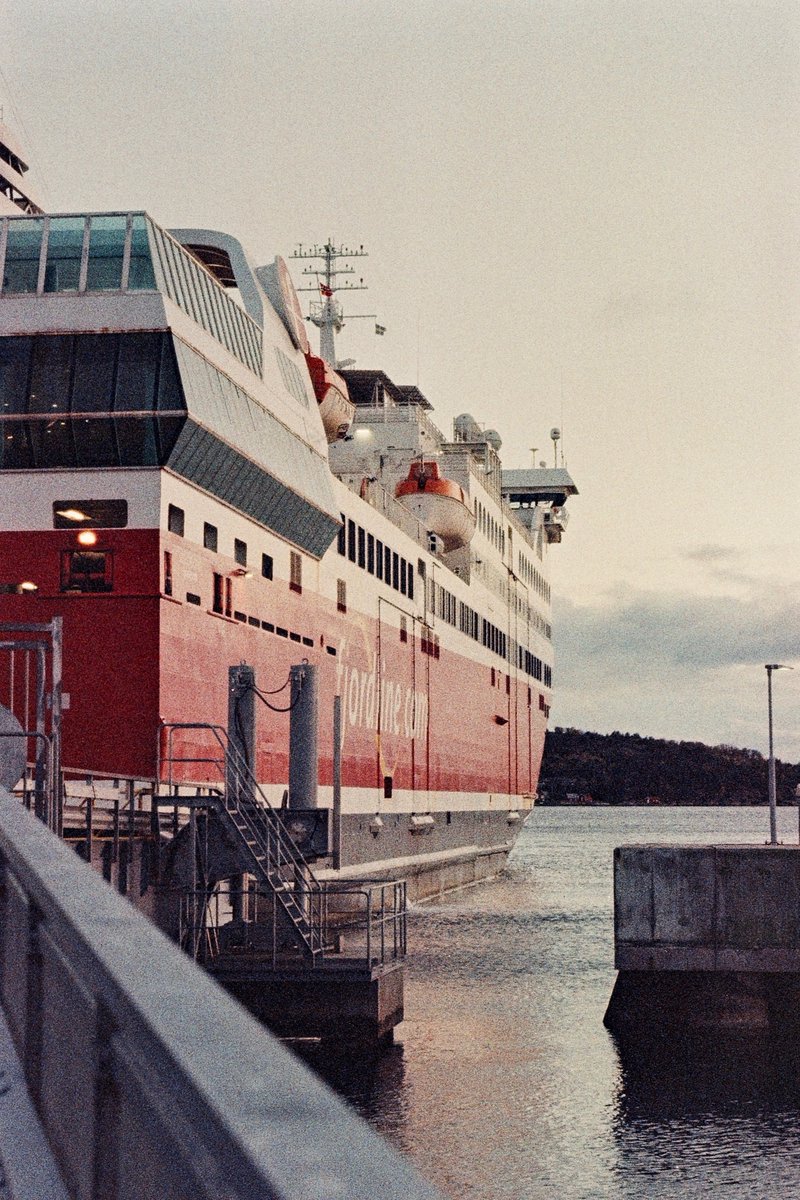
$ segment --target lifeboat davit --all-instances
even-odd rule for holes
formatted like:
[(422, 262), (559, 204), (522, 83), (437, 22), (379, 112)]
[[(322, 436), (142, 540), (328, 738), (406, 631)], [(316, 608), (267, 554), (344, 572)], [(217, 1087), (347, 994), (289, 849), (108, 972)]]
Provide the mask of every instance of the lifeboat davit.
[(475, 518), (469, 506), (463, 489), (458, 483), (440, 476), (438, 463), (434, 461), (418, 461), (411, 465), (408, 477), (396, 485), (395, 497), (426, 526), (428, 530), (441, 538), (446, 552), (464, 545), (471, 540), (475, 530)]
[(305, 356), (328, 442), (333, 443), (344, 438), (347, 434), (353, 421), (355, 406), (350, 400), (346, 382), (323, 358), (307, 353)]

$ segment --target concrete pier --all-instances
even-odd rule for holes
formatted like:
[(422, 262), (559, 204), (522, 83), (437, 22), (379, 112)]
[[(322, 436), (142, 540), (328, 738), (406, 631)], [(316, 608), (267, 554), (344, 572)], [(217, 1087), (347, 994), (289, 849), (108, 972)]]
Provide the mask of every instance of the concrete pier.
[(634, 1033), (662, 1034), (722, 1030), (800, 1035), (800, 846), (721, 845), (713, 846), (626, 846), (614, 851), (615, 965), (619, 974), (603, 1021), (616, 1034)]
[(222, 956), (208, 968), (213, 977), (276, 1035), (287, 1038), (315, 1038), (359, 1054), (392, 1043), (394, 1027), (403, 1021), (403, 964), (394, 962), (371, 967), (360, 961), (330, 961), (310, 972), (297, 965), (273, 966), (267, 962), (259, 964)]

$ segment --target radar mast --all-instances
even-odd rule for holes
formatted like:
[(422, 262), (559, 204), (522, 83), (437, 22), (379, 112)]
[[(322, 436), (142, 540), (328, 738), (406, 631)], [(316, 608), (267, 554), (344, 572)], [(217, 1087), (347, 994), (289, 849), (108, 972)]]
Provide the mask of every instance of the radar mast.
[[(317, 281), (315, 286), (298, 287), (297, 291), (315, 293), (319, 298), (310, 302), (307, 319), (320, 330), (320, 356), (334, 368), (351, 364), (336, 362), (334, 335), (339, 333), (345, 324), (345, 313), (335, 293), (344, 291), (367, 290), (363, 278), (359, 277), (358, 282), (338, 282), (339, 277), (355, 275), (355, 268), (346, 260), (368, 256), (362, 245), (354, 250), (342, 245), (337, 245), (331, 237), (323, 246), (305, 247), (301, 243), (290, 258), (300, 260), (315, 260), (321, 262), (320, 266), (305, 266), (302, 271), (303, 276), (315, 276)], [(375, 319), (375, 314), (347, 314), (347, 319)]]

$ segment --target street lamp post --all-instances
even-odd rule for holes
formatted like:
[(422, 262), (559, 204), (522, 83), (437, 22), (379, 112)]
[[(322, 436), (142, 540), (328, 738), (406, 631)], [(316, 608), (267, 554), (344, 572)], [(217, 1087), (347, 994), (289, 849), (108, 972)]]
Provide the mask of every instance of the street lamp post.
[(781, 669), (793, 669), (785, 664), (765, 664), (768, 682), (768, 730), (769, 752), (768, 781), (769, 810), (770, 818), (770, 845), (777, 845), (776, 786), (776, 778), (773, 742), (772, 676), (773, 671)]

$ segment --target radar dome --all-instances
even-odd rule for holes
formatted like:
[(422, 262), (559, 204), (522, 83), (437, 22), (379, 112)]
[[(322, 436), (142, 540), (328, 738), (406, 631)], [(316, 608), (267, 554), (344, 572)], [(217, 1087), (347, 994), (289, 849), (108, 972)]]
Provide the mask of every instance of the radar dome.
[(498, 454), (502, 446), (502, 439), (496, 430), (487, 430), (484, 435), (484, 439)]
[(480, 440), (481, 436), (480, 428), (474, 418), (467, 412), (456, 417), (454, 421), (454, 427), (455, 435), (463, 441), (472, 442)]

